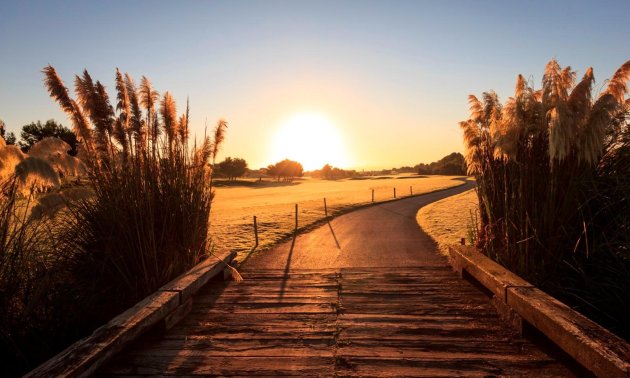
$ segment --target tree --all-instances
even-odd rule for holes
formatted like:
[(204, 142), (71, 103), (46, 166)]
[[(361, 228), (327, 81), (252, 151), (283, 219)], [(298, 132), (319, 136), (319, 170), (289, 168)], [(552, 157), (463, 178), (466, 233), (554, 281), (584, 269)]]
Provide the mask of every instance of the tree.
[(428, 164), (421, 163), (415, 166), (417, 173), (421, 175), (428, 175), (432, 174), (443, 175), (466, 175), (466, 164), (464, 156), (460, 153), (454, 152), (435, 162)]
[(235, 180), (236, 178), (244, 175), (247, 169), (247, 163), (244, 159), (240, 158), (234, 158), (228, 157), (220, 163), (218, 163), (216, 169), (218, 173), (227, 177), (231, 181)]
[(16, 140), (15, 134), (12, 132), (6, 133), (4, 121), (0, 120), (0, 136), (4, 138), (7, 145), (14, 145)]
[(23, 152), (27, 153), (35, 143), (47, 137), (56, 137), (64, 141), (70, 145), (71, 149), (68, 154), (76, 157), (78, 140), (74, 132), (51, 119), (44, 124), (39, 121), (24, 125), (21, 132), (21, 139), (19, 145)]
[(322, 176), (326, 179), (331, 179), (332, 177), (332, 173), (333, 169), (331, 165), (329, 164), (327, 164), (322, 167), (321, 172)]
[(269, 165), (267, 168), (267, 174), (277, 178), (279, 182), (281, 178), (285, 181), (292, 181), (296, 177), (301, 177), (303, 173), (303, 167), (301, 163), (287, 159), (286, 159), (275, 164)]

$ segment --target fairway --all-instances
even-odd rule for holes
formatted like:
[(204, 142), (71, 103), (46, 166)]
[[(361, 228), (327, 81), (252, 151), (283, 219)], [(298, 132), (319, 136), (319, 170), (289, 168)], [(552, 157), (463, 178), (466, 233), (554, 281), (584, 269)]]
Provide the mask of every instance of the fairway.
[(298, 228), (304, 228), (325, 217), (324, 208), (324, 197), (326, 198), (329, 215), (334, 215), (353, 207), (368, 204), (372, 201), (372, 189), (375, 202), (379, 202), (393, 199), (395, 187), (397, 198), (426, 193), (459, 185), (463, 182), (455, 179), (462, 176), (420, 176), (398, 175), (397, 176), (377, 177), (364, 179), (324, 180), (306, 178), (295, 182), (279, 186), (271, 181), (260, 186), (217, 187), (211, 213), (211, 237), (217, 247), (236, 251), (240, 254), (251, 251), (255, 244), (253, 228), (253, 216), (257, 217), (258, 222), (259, 242), (258, 250), (271, 245), (292, 233), (295, 226), (295, 204), (298, 204)]

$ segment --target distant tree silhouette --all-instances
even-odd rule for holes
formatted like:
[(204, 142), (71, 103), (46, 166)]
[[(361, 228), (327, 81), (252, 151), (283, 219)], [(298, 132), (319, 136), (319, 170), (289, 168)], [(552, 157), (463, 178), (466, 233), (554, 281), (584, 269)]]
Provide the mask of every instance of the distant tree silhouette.
[(446, 175), (466, 175), (466, 165), (464, 157), (461, 153), (454, 152), (433, 163), (427, 164), (419, 164), (415, 167), (418, 174), (431, 175), (429, 174)]
[(279, 181), (281, 179), (285, 181), (292, 181), (296, 177), (301, 177), (303, 174), (303, 167), (301, 163), (287, 159), (286, 159), (274, 164), (267, 166), (267, 174), (275, 178)]
[(16, 141), (16, 138), (14, 133), (12, 132), (6, 133), (4, 121), (0, 120), (0, 136), (5, 139), (5, 143), (8, 145), (14, 145)]
[(317, 178), (321, 178), (329, 180), (333, 179), (340, 179), (357, 176), (358, 172), (355, 170), (345, 170), (340, 168), (334, 167), (329, 164), (325, 164), (322, 168), (318, 170), (314, 170), (308, 173), (312, 177)]
[(41, 121), (33, 122), (22, 127), (21, 136), (21, 141), (18, 143), (23, 152), (27, 153), (34, 144), (47, 137), (56, 137), (64, 141), (70, 145), (71, 149), (68, 153), (74, 157), (77, 153), (77, 147), (78, 141), (75, 133), (71, 130), (56, 122), (52, 118), (42, 125)]
[(244, 159), (240, 158), (234, 158), (228, 157), (221, 162), (216, 165), (217, 173), (226, 177), (231, 181), (235, 180), (236, 178), (244, 175), (247, 169), (247, 163)]
[(333, 177), (332, 172), (333, 174), (333, 169), (331, 165), (327, 164), (322, 167), (321, 172), (322, 177), (326, 179), (330, 179)]

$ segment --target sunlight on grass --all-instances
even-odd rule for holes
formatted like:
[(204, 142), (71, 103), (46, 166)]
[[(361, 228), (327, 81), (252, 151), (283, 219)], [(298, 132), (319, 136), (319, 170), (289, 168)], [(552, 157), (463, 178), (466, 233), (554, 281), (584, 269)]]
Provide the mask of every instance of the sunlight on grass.
[(323, 200), (326, 196), (329, 215), (333, 215), (353, 207), (371, 203), (372, 188), (377, 202), (393, 199), (393, 188), (396, 188), (398, 198), (410, 196), (410, 186), (414, 195), (460, 185), (462, 181), (454, 180), (454, 176), (439, 176), (406, 178), (410, 176), (400, 176), (391, 178), (356, 180), (342, 180), (334, 181), (311, 179), (304, 179), (294, 183), (280, 186), (266, 182), (262, 184), (271, 186), (226, 187), (216, 188), (216, 195), (211, 214), (212, 236), (217, 247), (235, 250), (241, 254), (249, 251), (254, 247), (253, 216), (257, 216), (260, 242), (259, 249), (270, 246), (293, 232), (294, 224), (294, 206), (297, 202), (299, 209), (299, 228), (306, 227), (325, 217)]
[(461, 238), (466, 238), (471, 219), (471, 211), (474, 215), (478, 207), (478, 199), (474, 189), (457, 195), (446, 198), (423, 207), (417, 213), (416, 220), (423, 230), (431, 236), (438, 244), (439, 249), (441, 253), (447, 254), (447, 245), (452, 244), (460, 244)]

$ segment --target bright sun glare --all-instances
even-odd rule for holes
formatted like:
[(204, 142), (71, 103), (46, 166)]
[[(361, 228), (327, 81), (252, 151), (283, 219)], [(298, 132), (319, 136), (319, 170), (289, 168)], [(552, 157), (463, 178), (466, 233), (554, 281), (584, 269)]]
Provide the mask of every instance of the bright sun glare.
[(342, 168), (347, 168), (349, 163), (341, 136), (334, 124), (323, 116), (311, 113), (301, 113), (291, 117), (282, 123), (275, 137), (272, 148), (272, 159), (274, 163), (287, 158), (301, 163), (305, 170), (319, 169), (326, 164)]

